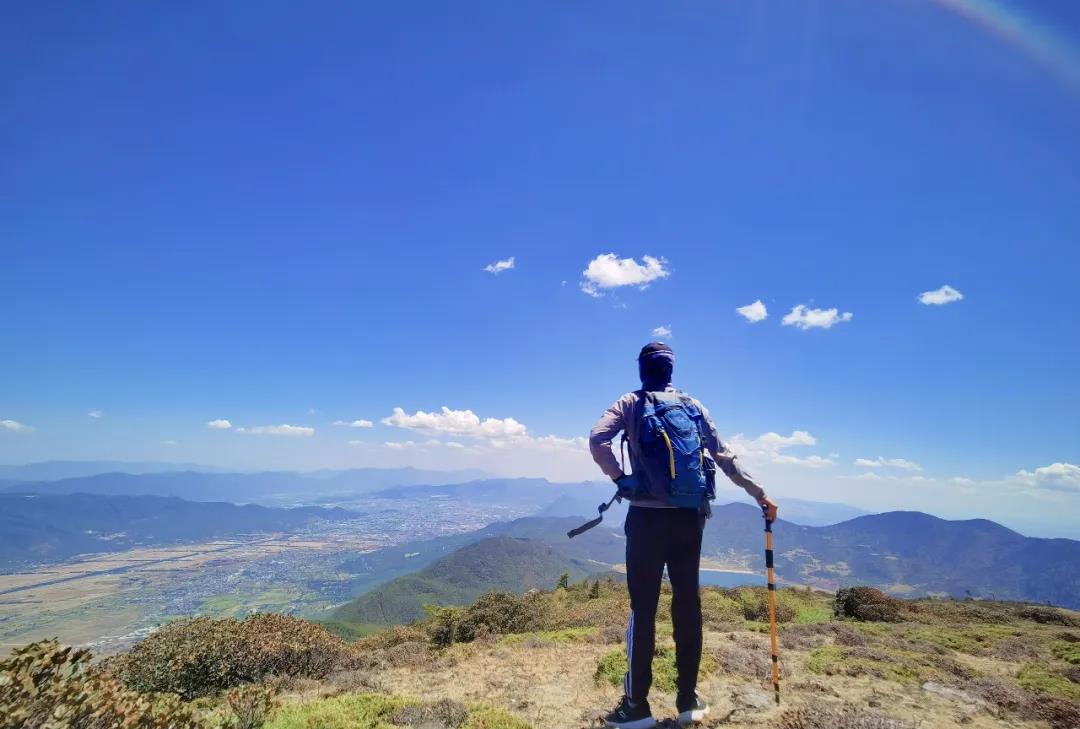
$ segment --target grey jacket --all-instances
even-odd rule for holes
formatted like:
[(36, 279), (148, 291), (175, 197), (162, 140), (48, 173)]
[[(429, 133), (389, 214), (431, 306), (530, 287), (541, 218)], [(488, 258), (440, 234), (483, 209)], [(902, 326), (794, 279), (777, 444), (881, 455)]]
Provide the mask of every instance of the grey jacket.
[[(623, 395), (605, 411), (590, 433), (589, 444), (592, 457), (606, 475), (613, 480), (622, 476), (623, 472), (612, 446), (615, 436), (621, 431), (626, 430), (626, 436), (631, 443), (636, 442), (640, 416), (641, 398), (638, 391)], [(734, 483), (742, 488), (759, 503), (766, 495), (764, 490), (737, 464), (735, 455), (726, 449), (720, 440), (717, 430), (706, 408), (696, 399), (691, 398), (704, 415), (706, 448), (722, 472)], [(635, 500), (634, 504), (640, 506), (662, 507), (666, 505), (654, 500)], [(667, 391), (675, 390), (669, 386)]]

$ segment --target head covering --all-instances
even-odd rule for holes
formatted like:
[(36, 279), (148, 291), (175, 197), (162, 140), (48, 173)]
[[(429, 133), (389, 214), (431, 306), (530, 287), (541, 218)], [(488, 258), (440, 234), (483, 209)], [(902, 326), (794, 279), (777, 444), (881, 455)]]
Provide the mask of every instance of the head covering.
[(662, 391), (670, 385), (672, 376), (674, 361), (674, 354), (670, 346), (662, 342), (651, 342), (643, 347), (638, 356), (639, 375), (644, 391)]

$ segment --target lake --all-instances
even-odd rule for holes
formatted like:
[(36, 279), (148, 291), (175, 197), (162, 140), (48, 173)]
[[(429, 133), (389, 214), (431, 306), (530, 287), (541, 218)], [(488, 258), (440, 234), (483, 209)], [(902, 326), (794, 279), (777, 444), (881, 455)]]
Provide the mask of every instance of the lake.
[(762, 586), (766, 585), (766, 578), (762, 575), (748, 573), (709, 569), (701, 569), (699, 573), (699, 581), (702, 586), (734, 587), (747, 585)]

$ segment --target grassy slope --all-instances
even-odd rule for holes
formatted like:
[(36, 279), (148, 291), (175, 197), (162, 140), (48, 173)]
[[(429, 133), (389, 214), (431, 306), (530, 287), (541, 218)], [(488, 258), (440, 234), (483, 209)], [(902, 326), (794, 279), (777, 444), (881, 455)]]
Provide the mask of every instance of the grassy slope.
[[(914, 611), (895, 624), (834, 619), (831, 594), (790, 590), (780, 591), (783, 705), (777, 709), (771, 702), (767, 624), (760, 619), (763, 591), (748, 589), (702, 591), (707, 628), (700, 689), (715, 707), (711, 727), (777, 726), (785, 715), (791, 727), (841, 726), (855, 728), (877, 726), (993, 729), (1017, 727), (1075, 729), (1073, 719), (1080, 716), (1075, 650), (1080, 640), (1080, 614), (1006, 603), (919, 600)], [(598, 711), (617, 702), (624, 663), (621, 641), (627, 606), (623, 586), (601, 582), (600, 597), (589, 600), (586, 585), (545, 594), (549, 610), (545, 630), (434, 650), (426, 646), (422, 632), (403, 629), (366, 638), (361, 643), (382, 691), (430, 701), (445, 698), (502, 707), (538, 728), (575, 729), (589, 726)], [(672, 646), (668, 595), (661, 597), (652, 707), (658, 718), (674, 716)], [(873, 724), (882, 714), (894, 718), (898, 724)]]

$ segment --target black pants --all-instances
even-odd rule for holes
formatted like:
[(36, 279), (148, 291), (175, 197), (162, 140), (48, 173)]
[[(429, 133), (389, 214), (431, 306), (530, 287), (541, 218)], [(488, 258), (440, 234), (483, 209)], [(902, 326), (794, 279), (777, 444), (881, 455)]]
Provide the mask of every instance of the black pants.
[(678, 693), (687, 697), (695, 691), (702, 648), (702, 621), (699, 582), (700, 555), (705, 517), (694, 509), (661, 509), (631, 506), (625, 522), (627, 581), (631, 604), (631, 613), (626, 634), (629, 669), (624, 680), (624, 692), (633, 702), (647, 699), (652, 681), (652, 663), (655, 647), (655, 620), (665, 565), (672, 587), (672, 617), (678, 675)]

